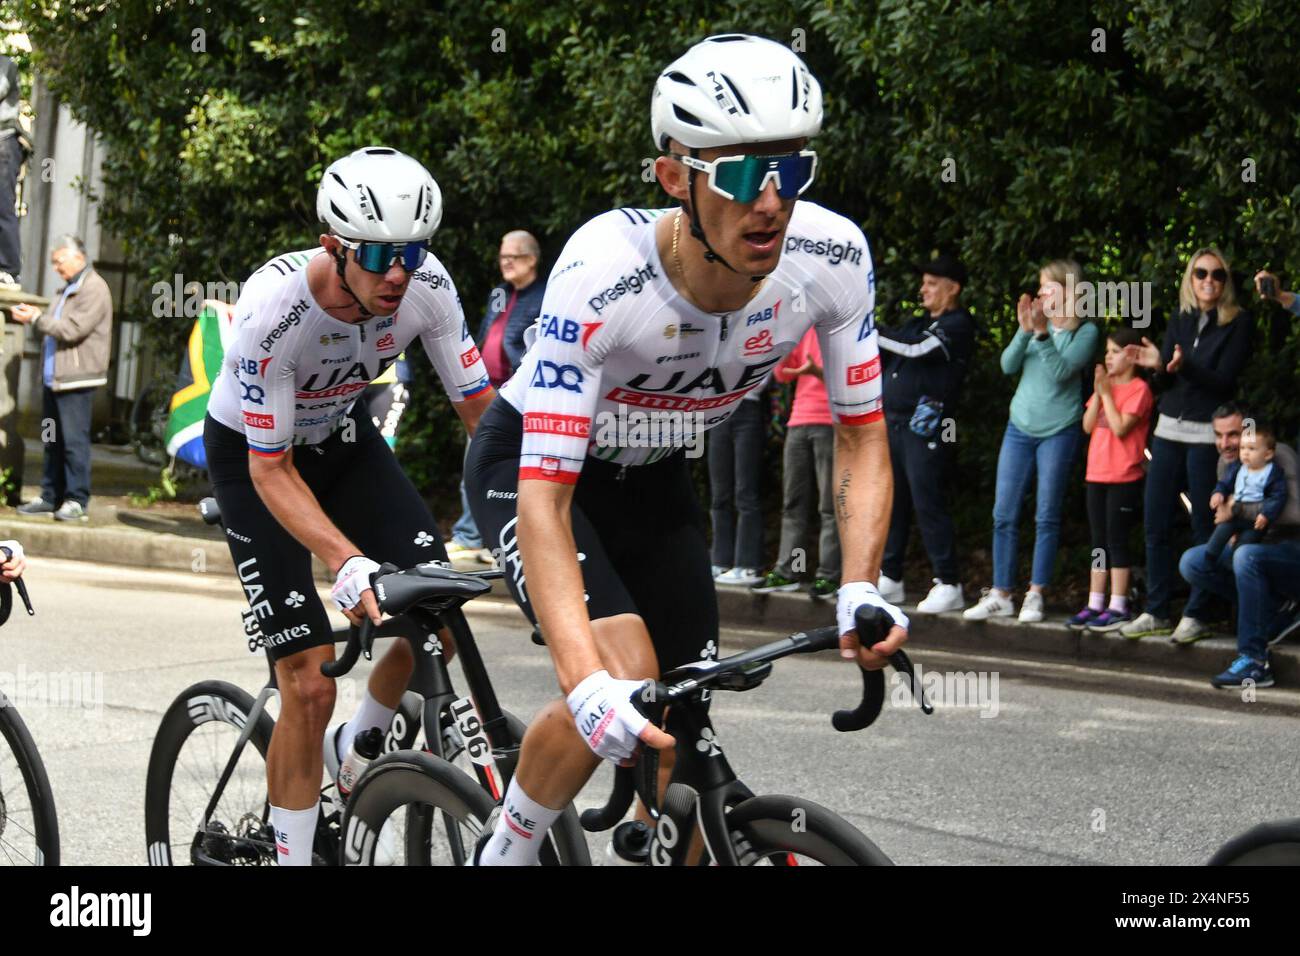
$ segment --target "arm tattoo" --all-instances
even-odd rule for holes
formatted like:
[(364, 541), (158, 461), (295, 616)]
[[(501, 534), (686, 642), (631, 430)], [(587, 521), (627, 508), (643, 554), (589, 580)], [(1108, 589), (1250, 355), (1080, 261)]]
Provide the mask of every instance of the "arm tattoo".
[(851, 516), (848, 509), (847, 502), (847, 495), (851, 477), (851, 473), (848, 469), (844, 469), (841, 473), (839, 480), (838, 489), (836, 493), (836, 505), (838, 518), (842, 521), (847, 521)]

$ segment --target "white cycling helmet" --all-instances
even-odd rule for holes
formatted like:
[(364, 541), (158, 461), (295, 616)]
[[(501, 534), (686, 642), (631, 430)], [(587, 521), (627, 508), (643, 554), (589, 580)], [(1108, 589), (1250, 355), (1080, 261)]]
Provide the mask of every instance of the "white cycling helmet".
[(812, 137), (821, 129), (823, 113), (821, 87), (800, 58), (790, 48), (769, 39), (741, 34), (714, 35), (696, 44), (664, 70), (656, 82), (651, 105), (652, 131), (657, 149), (666, 149), (668, 137), (691, 149)]
[(379, 242), (411, 242), (430, 239), (440, 224), (442, 212), (441, 193), (431, 174), (415, 158), (388, 147), (364, 147), (331, 164), (322, 177), (317, 196), (317, 215), (334, 233), (346, 239)]

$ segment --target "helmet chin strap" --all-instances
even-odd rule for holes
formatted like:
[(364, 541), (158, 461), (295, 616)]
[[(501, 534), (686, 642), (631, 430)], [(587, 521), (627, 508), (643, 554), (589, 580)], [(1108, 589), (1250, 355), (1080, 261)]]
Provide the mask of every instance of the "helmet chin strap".
[(356, 304), (364, 320), (375, 316), (360, 301), (348, 284), (345, 278), (346, 251), (335, 254), (335, 264), (338, 277), (343, 290), (351, 296)]
[[(688, 169), (688, 187), (689, 201), (685, 206), (689, 221), (689, 229), (691, 236), (703, 244), (705, 248), (704, 258), (708, 262), (718, 262), (734, 273), (741, 274), (713, 249), (706, 236), (695, 210), (696, 169)], [(751, 282), (756, 283), (763, 281), (765, 276), (749, 277)], [(690, 148), (690, 156), (698, 158), (699, 148)]]

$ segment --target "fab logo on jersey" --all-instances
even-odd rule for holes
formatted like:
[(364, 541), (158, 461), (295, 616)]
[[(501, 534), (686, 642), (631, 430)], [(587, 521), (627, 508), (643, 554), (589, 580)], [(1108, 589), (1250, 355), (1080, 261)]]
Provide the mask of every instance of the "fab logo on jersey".
[(266, 367), (272, 359), (270, 356), (262, 359), (242, 358), (238, 360), (238, 369), (241, 374), (259, 377), (264, 376)]
[(531, 383), (530, 387), (551, 389), (559, 387), (572, 392), (580, 393), (583, 380), (583, 375), (580, 369), (573, 365), (561, 365), (548, 361), (538, 361)]

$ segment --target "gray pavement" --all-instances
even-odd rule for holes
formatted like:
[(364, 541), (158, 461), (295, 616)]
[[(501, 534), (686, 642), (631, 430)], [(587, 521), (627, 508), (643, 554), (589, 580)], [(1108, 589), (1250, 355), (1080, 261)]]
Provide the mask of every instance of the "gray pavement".
[[(898, 862), (914, 864), (1197, 864), (1227, 837), (1261, 820), (1300, 815), (1300, 764), (1295, 756), (1296, 718), (1226, 696), (1202, 694), (1198, 705), (1167, 698), (1179, 680), (1153, 677), (1120, 685), (1098, 679), (1095, 670), (1042, 661), (1010, 660), (917, 647), (914, 656), (929, 673), (980, 671), (999, 680), (984, 708), (940, 707), (932, 718), (905, 706), (888, 706), (877, 726), (857, 735), (840, 735), (829, 726), (829, 711), (852, 702), (860, 684), (851, 668), (829, 658), (783, 660), (760, 690), (718, 696), (713, 712), (720, 739), (739, 774), (757, 792), (796, 793), (848, 816)], [(66, 672), (85, 674), (81, 698), (54, 703), (18, 697), (18, 706), (44, 757), (58, 804), (64, 862), (71, 864), (144, 864), (143, 791), (149, 749), (163, 711), (181, 689), (202, 678), (223, 678), (255, 691), (265, 679), (265, 661), (247, 653), (239, 625), (242, 595), (232, 575), (138, 569), (37, 557), (27, 575), (38, 617), (17, 613), (0, 633), (0, 681)], [(526, 719), (554, 694), (554, 677), (544, 650), (531, 644), (515, 610), (496, 605), (470, 615), (503, 704)], [(578, 801), (585, 807), (604, 801), (610, 774), (603, 768)], [(727, 631), (723, 651), (771, 636)], [(360, 691), (359, 679), (340, 686), (340, 712)], [(604, 850), (602, 840), (591, 837), (593, 856)]]

